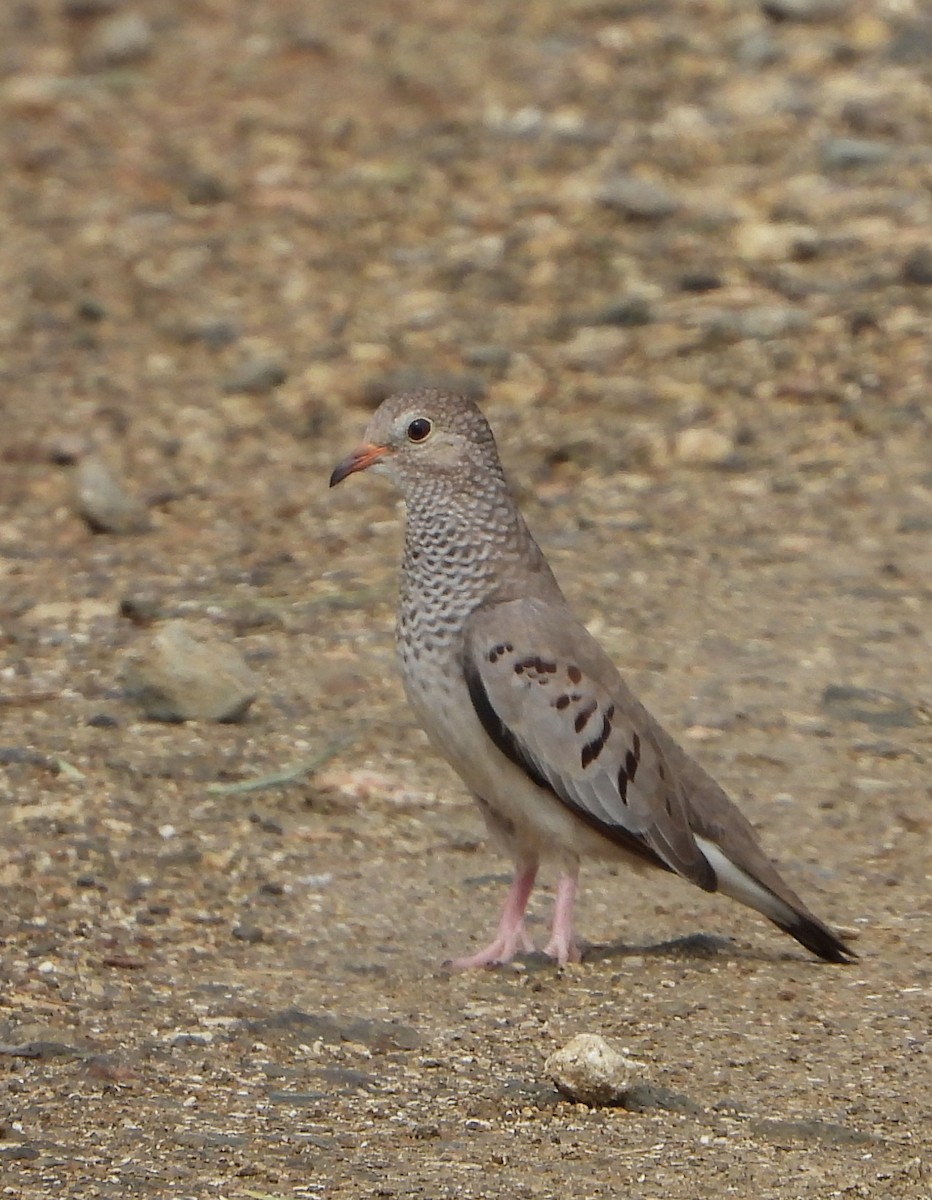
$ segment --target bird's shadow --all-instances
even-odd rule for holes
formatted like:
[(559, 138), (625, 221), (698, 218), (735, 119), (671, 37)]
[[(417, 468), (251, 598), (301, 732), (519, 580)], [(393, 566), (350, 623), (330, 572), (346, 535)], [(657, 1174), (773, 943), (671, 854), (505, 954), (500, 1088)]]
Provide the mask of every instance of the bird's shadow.
[(650, 957), (706, 960), (726, 956), (730, 958), (747, 956), (729, 938), (698, 932), (658, 942), (642, 944), (630, 944), (619, 939), (608, 943), (587, 943), (583, 945), (581, 955), (583, 962), (589, 962), (637, 957)]
[[(591, 966), (603, 962), (620, 962), (626, 959), (648, 957), (660, 959), (706, 961), (713, 959), (770, 962), (774, 960), (774, 956), (748, 948), (742, 948), (726, 937), (699, 932), (657, 942), (633, 944), (618, 940), (606, 943), (583, 943), (581, 947), (581, 962)], [(539, 950), (516, 955), (515, 961), (530, 973), (555, 968), (554, 960)]]

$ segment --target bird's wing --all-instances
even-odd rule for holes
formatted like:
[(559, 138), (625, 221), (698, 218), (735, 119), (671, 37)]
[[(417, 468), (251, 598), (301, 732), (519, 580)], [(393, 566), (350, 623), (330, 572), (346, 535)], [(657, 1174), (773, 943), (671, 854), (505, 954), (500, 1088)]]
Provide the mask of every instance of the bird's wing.
[(590, 636), (563, 608), (534, 599), (519, 599), (478, 609), (466, 627), (463, 668), (473, 705), (490, 739), (538, 784), (549, 789), (574, 813), (609, 839), (710, 890), (716, 890), (716, 873), (696, 843), (677, 776), (655, 738), (652, 719), (629, 692), (614, 666)]

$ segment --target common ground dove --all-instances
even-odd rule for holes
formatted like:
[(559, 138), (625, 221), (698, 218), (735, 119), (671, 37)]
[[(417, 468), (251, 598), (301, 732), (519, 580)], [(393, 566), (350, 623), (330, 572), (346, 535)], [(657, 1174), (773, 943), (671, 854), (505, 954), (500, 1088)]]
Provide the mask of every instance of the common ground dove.
[(551, 934), (544, 951), (562, 963), (580, 958), (573, 932), (573, 908), (581, 859), (623, 860), (635, 868), (653, 867), (675, 873), (708, 892), (720, 891), (756, 910), (823, 959), (841, 963), (856, 956), (831, 929), (808, 910), (764, 853), (750, 824), (714, 780), (674, 740), (635, 698), (611, 661), (571, 611), (544, 556), (519, 513), (506, 481), (489, 424), (471, 401), (444, 391), (420, 390), (387, 398), (372, 416), (362, 444), (333, 470), (330, 486), (368, 468), (388, 476), (405, 500), (406, 522), (396, 635), (405, 694), (431, 741), (471, 789), (492, 834), (514, 861), (514, 874), (494, 938), (486, 948), (450, 964), (463, 969), (503, 962), (532, 947), (523, 918), (541, 860), (555, 860), (559, 867)]

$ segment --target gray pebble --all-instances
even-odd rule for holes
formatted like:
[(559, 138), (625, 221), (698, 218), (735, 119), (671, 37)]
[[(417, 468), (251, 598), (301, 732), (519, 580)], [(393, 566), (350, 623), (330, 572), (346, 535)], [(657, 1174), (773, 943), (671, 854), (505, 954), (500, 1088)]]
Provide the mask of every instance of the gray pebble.
[(738, 43), (735, 50), (735, 60), (744, 67), (758, 68), (771, 65), (781, 59), (784, 53), (780, 44), (769, 29), (758, 29), (749, 34)]
[(101, 21), (91, 36), (80, 58), (81, 64), (86, 70), (96, 71), (123, 66), (142, 61), (151, 55), (154, 45), (153, 33), (149, 22), (137, 12), (116, 13)]
[(464, 348), (462, 354), (463, 364), (469, 367), (486, 368), (502, 371), (506, 370), (511, 361), (512, 352), (508, 347), (490, 344), (488, 345), (477, 345)]
[(211, 632), (196, 636), (183, 622), (175, 621), (158, 630), (141, 652), (135, 652), (125, 661), (122, 676), (127, 695), (137, 703), (149, 719), (170, 722), (179, 722), (195, 719), (229, 722), (242, 719), (258, 692), (258, 681), (237, 649), (223, 642)]
[(823, 167), (828, 170), (842, 170), (873, 166), (889, 163), (897, 154), (897, 148), (888, 144), (874, 140), (855, 138), (829, 138), (823, 143), (821, 155)]
[(148, 531), (151, 527), (148, 513), (141, 501), (127, 493), (102, 460), (92, 455), (79, 459), (74, 476), (74, 493), (76, 510), (94, 532), (125, 534), (135, 534)]
[(605, 182), (597, 194), (598, 202), (630, 219), (649, 221), (658, 221), (671, 216), (680, 210), (681, 202), (670, 190), (661, 184), (631, 176), (620, 176)]
[(822, 709), (837, 719), (863, 723), (877, 729), (892, 728), (906, 728), (916, 726), (917, 720), (914, 706), (905, 698), (873, 689), (842, 685), (829, 685), (824, 689), (821, 700)]
[(804, 330), (810, 323), (809, 315), (802, 307), (782, 305), (758, 305), (740, 311), (728, 310), (714, 310), (703, 315), (700, 322), (703, 335), (707, 342), (728, 342), (746, 339), (768, 340), (781, 337)]
[(223, 390), (228, 393), (244, 393), (256, 395), (268, 393), (286, 381), (288, 372), (278, 360), (264, 358), (248, 361), (238, 368), (223, 382)]

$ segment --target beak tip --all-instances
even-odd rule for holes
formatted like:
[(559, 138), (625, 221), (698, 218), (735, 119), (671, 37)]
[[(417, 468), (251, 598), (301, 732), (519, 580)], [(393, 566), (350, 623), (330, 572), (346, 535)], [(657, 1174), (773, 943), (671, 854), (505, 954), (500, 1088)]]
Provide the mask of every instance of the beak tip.
[(350, 474), (367, 469), (387, 452), (387, 447), (374, 445), (366, 443), (355, 450), (345, 459), (335, 467), (330, 476), (328, 487), (332, 488), (343, 481)]

